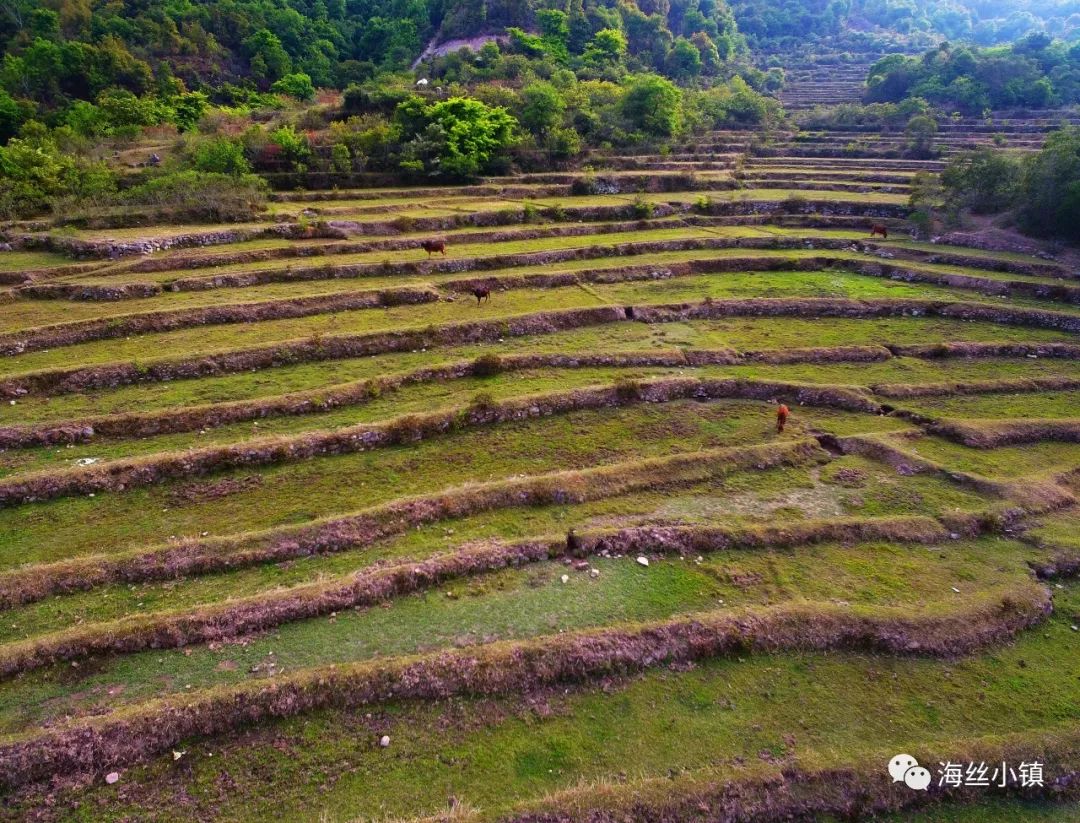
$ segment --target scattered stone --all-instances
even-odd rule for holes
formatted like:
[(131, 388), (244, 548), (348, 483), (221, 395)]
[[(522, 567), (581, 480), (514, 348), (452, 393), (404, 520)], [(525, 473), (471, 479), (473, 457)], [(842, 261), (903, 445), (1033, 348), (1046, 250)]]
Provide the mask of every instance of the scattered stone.
[(561, 579), (561, 582), (565, 584), (570, 580), (569, 575), (565, 574), (563, 574), (560, 579)]
[(114, 771), (107, 774), (105, 778), (106, 783), (110, 785), (114, 784), (119, 781), (120, 777), (119, 773)]
[(380, 738), (379, 743), (380, 747), (385, 748), (389, 747), (391, 740), (389, 735), (384, 735)]
[(595, 568), (590, 568), (589, 573), (590, 577), (594, 579), (599, 577), (600, 571)]
[(643, 556), (639, 556), (635, 559), (637, 563), (642, 566), (647, 567), (649, 566), (649, 561), (647, 557)]
[(188, 752), (184, 751), (180, 751), (172, 750), (173, 761), (178, 761)]

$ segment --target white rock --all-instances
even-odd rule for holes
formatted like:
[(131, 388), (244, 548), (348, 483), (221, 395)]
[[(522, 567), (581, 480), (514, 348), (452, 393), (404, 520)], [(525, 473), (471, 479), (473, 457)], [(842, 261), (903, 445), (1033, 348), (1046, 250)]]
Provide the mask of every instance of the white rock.
[(186, 751), (179, 751), (173, 750), (172, 753), (174, 762), (180, 760), (186, 753)]
[(647, 557), (643, 556), (638, 556), (635, 561), (640, 565), (645, 567), (649, 566), (649, 561)]
[(561, 582), (565, 584), (569, 581), (569, 577), (566, 573), (561, 576)]
[(960, 591), (959, 589), (955, 587), (951, 587), (951, 590), (955, 593), (960, 593)]
[(595, 568), (591, 568), (589, 572), (590, 577), (594, 578), (598, 578), (600, 574), (599, 570)]
[(105, 780), (107, 784), (114, 784), (119, 781), (120, 776), (118, 772), (111, 772), (106, 775)]
[(389, 735), (384, 735), (380, 738), (379, 743), (380, 747), (385, 748), (389, 747), (391, 741)]

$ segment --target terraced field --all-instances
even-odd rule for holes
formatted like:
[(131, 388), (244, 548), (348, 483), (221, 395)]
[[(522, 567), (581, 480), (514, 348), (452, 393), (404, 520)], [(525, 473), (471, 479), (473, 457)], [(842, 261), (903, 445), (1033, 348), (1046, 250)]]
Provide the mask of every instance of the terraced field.
[[(903, 224), (911, 175), (936, 161), (805, 156), (791, 139), (768, 157), (741, 157), (740, 134), (729, 132), (664, 155), (629, 155), (596, 172), (493, 178), (467, 188), (280, 192), (265, 220), (239, 225), (23, 229), (22, 251), (0, 252), (0, 609), (0, 781), (6, 818), (74, 820), (530, 820), (848, 819), (875, 813), (928, 821), (1069, 819), (1080, 783), (1080, 692), (1077, 471), (1080, 466), (1080, 282), (1061, 260), (909, 240)], [(939, 762), (1044, 763), (1044, 785), (1002, 789), (938, 786)], [(904, 751), (936, 772), (928, 793), (891, 783), (885, 763)], [(775, 400), (793, 411), (787, 430), (775, 431)], [(418, 244), (445, 237), (448, 254), (429, 257)], [(875, 222), (891, 227), (888, 240), (867, 238)]]

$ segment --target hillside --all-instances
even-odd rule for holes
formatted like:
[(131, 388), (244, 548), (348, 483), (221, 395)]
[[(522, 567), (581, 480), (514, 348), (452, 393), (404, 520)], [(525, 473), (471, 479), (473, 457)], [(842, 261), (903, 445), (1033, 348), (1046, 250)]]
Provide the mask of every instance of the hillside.
[[(1003, 252), (909, 238), (908, 203), (921, 175), (942, 170), (943, 159), (906, 159), (901, 138), (853, 129), (779, 133), (755, 150), (753, 129), (714, 130), (657, 152), (625, 149), (592, 155), (593, 170), (487, 176), (470, 185), (279, 190), (255, 219), (189, 224), (156, 222), (152, 209), (136, 227), (50, 227), (16, 224), (0, 257), (0, 444), (0, 818), (42, 821), (639, 821), (851, 819), (853, 804), (921, 823), (1066, 820), (1077, 784), (1077, 501), (1080, 299), (1075, 267), (1038, 249)], [(1007, 791), (947, 785), (938, 764), (1005, 761), (1017, 774)], [(885, 766), (902, 751), (934, 771), (927, 792), (893, 783)], [(940, 138), (945, 157), (988, 139), (981, 120), (957, 120)], [(1030, 116), (1002, 127), (1031, 152), (1054, 122)], [(778, 399), (792, 412), (782, 432), (776, 426)]]
[(665, 57), (676, 39), (694, 40), (701, 48), (717, 50), (722, 58), (732, 55), (741, 45), (730, 11), (722, 0), (643, 0), (642, 4), (609, 0), (575, 0), (553, 15), (538, 3), (521, 0), (217, 0), (198, 3), (177, 3), (158, 0), (138, 4), (58, 2), (44, 5), (31, 0), (14, 0), (0, 9), (6, 24), (0, 28), (0, 48), (4, 52), (3, 85), (12, 96), (55, 108), (74, 100), (94, 100), (105, 90), (116, 86), (138, 94), (175, 92), (178, 81), (190, 90), (206, 90), (217, 102), (233, 102), (241, 93), (229, 87), (253, 85), (264, 91), (280, 79), (296, 72), (308, 75), (315, 86), (339, 88), (372, 78), (379, 71), (408, 67), (429, 43), (484, 34), (504, 34), (508, 26), (536, 32), (546, 23), (565, 30), (565, 57), (583, 55), (593, 37), (602, 30), (626, 31), (629, 54), (641, 66), (663, 70)]
[[(1080, 54), (1067, 4), (933, 3), (922, 0), (589, 0), (49, 0), (1, 6), (0, 141), (0, 823), (1080, 823), (1080, 468)], [(986, 43), (944, 41), (949, 27), (982, 37)], [(1025, 36), (991, 46), (1011, 25)]]
[(1007, 43), (1031, 34), (1046, 34), (1073, 40), (1080, 31), (1080, 5), (1073, 0), (1020, 0), (1016, 2), (972, 0), (732, 0), (731, 5), (741, 30), (755, 46), (791, 45), (815, 40), (839, 38), (852, 44), (870, 40), (885, 46), (926, 47), (941, 39), (969, 41), (981, 45)]

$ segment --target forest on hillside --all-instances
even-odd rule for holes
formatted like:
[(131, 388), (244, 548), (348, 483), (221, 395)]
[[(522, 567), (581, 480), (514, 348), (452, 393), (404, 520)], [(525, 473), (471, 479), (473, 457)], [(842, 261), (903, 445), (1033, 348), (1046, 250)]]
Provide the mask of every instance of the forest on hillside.
[(1055, 39), (1043, 34), (1032, 34), (1009, 46), (982, 48), (944, 43), (920, 56), (890, 55), (883, 57), (871, 67), (867, 83), (869, 99), (874, 102), (896, 102), (910, 98), (920, 98), (949, 111), (976, 114), (989, 110), (1020, 107), (1043, 108), (1080, 103), (1080, 43)]
[(589, 47), (604, 49), (604, 42), (594, 40), (599, 32), (616, 31), (626, 39), (625, 52), (638, 62), (630, 67), (663, 69), (670, 49), (691, 43), (704, 59), (706, 73), (720, 68), (711, 55), (730, 56), (741, 47), (732, 15), (723, 0), (646, 0), (639, 5), (623, 0), (572, 0), (561, 7), (520, 0), (218, 0), (197, 3), (171, 0), (102, 3), (95, 0), (13, 0), (1, 7), (0, 46), (4, 54), (0, 83), (8, 95), (50, 107), (60, 107), (72, 100), (94, 100), (107, 89), (121, 88), (138, 95), (171, 93), (182, 87), (207, 90), (221, 102), (243, 102), (245, 85), (264, 91), (291, 74), (305, 74), (316, 87), (341, 88), (373, 78), (379, 71), (407, 68), (433, 37), (441, 40), (484, 34), (504, 34), (509, 26), (550, 37), (552, 26), (566, 28), (563, 57), (585, 57)]
[(731, 4), (741, 31), (755, 46), (774, 48), (824, 37), (863, 32), (876, 32), (884, 43), (923, 46), (938, 38), (969, 41), (981, 45), (1007, 43), (1033, 33), (1049, 33), (1055, 36), (1069, 38), (1080, 32), (1080, 0), (732, 0)]

